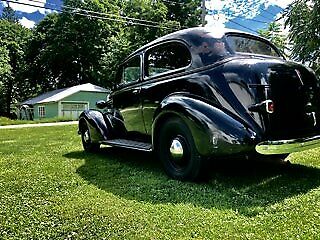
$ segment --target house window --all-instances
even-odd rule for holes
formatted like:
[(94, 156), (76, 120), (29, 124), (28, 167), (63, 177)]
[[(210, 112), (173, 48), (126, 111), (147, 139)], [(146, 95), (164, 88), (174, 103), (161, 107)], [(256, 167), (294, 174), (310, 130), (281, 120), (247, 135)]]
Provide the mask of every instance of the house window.
[(45, 106), (39, 106), (38, 108), (38, 112), (39, 118), (41, 118), (45, 117)]

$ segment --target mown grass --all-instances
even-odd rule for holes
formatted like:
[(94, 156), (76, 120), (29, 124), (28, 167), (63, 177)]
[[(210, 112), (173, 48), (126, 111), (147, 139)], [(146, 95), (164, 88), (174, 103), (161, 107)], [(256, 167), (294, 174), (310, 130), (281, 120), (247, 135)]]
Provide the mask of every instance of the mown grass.
[(54, 127), (29, 128), (6, 130), (0, 130), (0, 239), (7, 239), (320, 239), (320, 176), (319, 149), (291, 155), (292, 167), (287, 169), (274, 164), (230, 161), (220, 164), (213, 164), (208, 182), (200, 183), (188, 183), (171, 180), (164, 173), (153, 155), (104, 147), (98, 154), (83, 153), (75, 125)]
[(34, 120), (14, 120), (4, 117), (0, 117), (0, 126), (14, 125), (27, 124), (45, 123), (58, 122), (72, 121), (72, 119), (70, 118), (60, 117), (50, 118)]

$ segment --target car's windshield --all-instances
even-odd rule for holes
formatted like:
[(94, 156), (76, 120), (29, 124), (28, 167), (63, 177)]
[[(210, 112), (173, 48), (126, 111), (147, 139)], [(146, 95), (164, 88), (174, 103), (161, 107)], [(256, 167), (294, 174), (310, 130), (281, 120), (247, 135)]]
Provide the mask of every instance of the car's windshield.
[(260, 39), (251, 38), (244, 36), (236, 36), (230, 35), (232, 36), (227, 36), (227, 42), (230, 47), (234, 52), (238, 53), (242, 53), (255, 54), (271, 56), (276, 57), (281, 57), (277, 51), (275, 50), (273, 46), (264, 41), (258, 40)]

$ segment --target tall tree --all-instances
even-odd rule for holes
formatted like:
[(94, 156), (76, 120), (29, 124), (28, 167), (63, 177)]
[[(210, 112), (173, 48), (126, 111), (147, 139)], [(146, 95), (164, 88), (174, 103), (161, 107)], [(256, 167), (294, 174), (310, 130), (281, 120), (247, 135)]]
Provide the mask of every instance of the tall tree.
[(4, 19), (14, 23), (18, 23), (18, 17), (16, 15), (14, 10), (8, 5), (8, 6), (4, 8), (2, 12), (1, 19)]
[(177, 0), (173, 1), (171, 0), (169, 1), (163, 0), (163, 2), (166, 6), (168, 10), (167, 13), (167, 19), (173, 21), (177, 21), (180, 25), (182, 28), (189, 27), (195, 27), (200, 25), (201, 23), (201, 10), (200, 8), (201, 4), (201, 0)]
[(11, 67), (9, 63), (9, 53), (7, 49), (3, 47), (0, 47), (0, 82), (6, 75), (10, 74), (11, 70)]
[(5, 98), (4, 94), (3, 94), (5, 91), (5, 85), (6, 81), (10, 75), (11, 73), (11, 67), (9, 63), (10, 59), (8, 50), (5, 48), (0, 46), (0, 94), (1, 92), (0, 97), (0, 116), (1, 114), (2, 116), (6, 109)]
[(320, 39), (319, 35), (320, 19), (320, 2), (317, 0), (295, 0), (289, 7), (287, 10), (286, 17), (287, 17), (286, 24), (289, 28), (289, 38), (293, 44), (292, 53), (293, 58), (307, 64), (315, 70), (317, 74), (320, 74)]
[[(179, 29), (185, 22), (186, 18), (193, 19), (190, 14), (184, 15), (180, 12), (175, 15), (169, 12), (169, 8), (164, 1), (157, 0), (99, 0), (87, 0), (83, 1), (75, 0), (65, 0), (62, 13), (50, 14), (35, 27), (33, 39), (30, 43), (26, 57), (30, 67), (27, 76), (35, 92), (42, 92), (88, 82), (106, 87), (112, 87), (117, 66), (125, 56), (142, 45), (163, 35)], [(196, 8), (196, 0), (187, 0), (187, 5), (178, 9)]]
[[(160, 2), (153, 2), (152, 0), (110, 1), (106, 0), (102, 1), (88, 0), (81, 2), (77, 0), (66, 0), (64, 4), (64, 9), (62, 13), (58, 14), (50, 14), (35, 27), (33, 40), (30, 43), (27, 54), (27, 60), (30, 64), (30, 68), (28, 72), (28, 77), (33, 84), (34, 89), (40, 89), (41, 92), (88, 82), (106, 87), (112, 87), (116, 69), (123, 57), (133, 50), (145, 43), (173, 30), (171, 21), (166, 21), (166, 6)], [(127, 17), (145, 19), (150, 22), (139, 21), (140, 25), (135, 25), (136, 21), (125, 18), (120, 17), (120, 14)]]
[(3, 78), (1, 79), (2, 83), (3, 92), (1, 105), (5, 107), (0, 114), (3, 115), (8, 115), (10, 112), (10, 104), (20, 100), (21, 95), (19, 93), (25, 83), (21, 76), (22, 71), (26, 65), (24, 59), (24, 54), (26, 47), (27, 42), (31, 35), (31, 31), (27, 29), (18, 23), (5, 20), (0, 20), (0, 30), (1, 34), (0, 43), (0, 48), (2, 48), (2, 58), (6, 58), (7, 64), (9, 64), (6, 69), (9, 69)]
[[(131, 43), (131, 49), (135, 49), (157, 38), (166, 34), (174, 31), (180, 29), (180, 23), (172, 19), (168, 19), (168, 9), (165, 4), (161, 1), (149, 0), (132, 0), (130, 1), (122, 1), (121, 7), (123, 15), (132, 18), (145, 20), (148, 22), (141, 22), (132, 20), (127, 23), (124, 27), (126, 28), (127, 37)], [(132, 24), (129, 22), (133, 22)]]
[(109, 38), (117, 34), (120, 24), (116, 21), (106, 21), (102, 19), (92, 18), (86, 13), (76, 14), (70, 11), (70, 7), (75, 8), (87, 9), (89, 11), (97, 11), (118, 14), (118, 8), (107, 1), (89, 1), (83, 2), (70, 0), (65, 2), (65, 11), (60, 14), (50, 14), (36, 26), (33, 40), (31, 41), (29, 50), (27, 53), (27, 58), (31, 65), (29, 73), (29, 77), (36, 80), (34, 86), (40, 87), (41, 91), (45, 91), (89, 82), (104, 86), (109, 86), (108, 78), (101, 77), (101, 59), (109, 46)]

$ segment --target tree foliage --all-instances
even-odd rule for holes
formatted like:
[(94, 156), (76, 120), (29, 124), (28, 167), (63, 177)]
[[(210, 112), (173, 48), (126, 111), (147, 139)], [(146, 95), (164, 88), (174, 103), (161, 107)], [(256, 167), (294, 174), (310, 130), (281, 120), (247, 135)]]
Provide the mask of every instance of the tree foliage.
[(6, 7), (2, 10), (1, 20), (2, 19), (4, 19), (14, 23), (18, 23), (18, 19), (16, 15), (14, 10), (9, 6), (8, 6)]
[(64, 0), (63, 8), (61, 13), (50, 13), (31, 30), (26, 29), (19, 24), (14, 12), (10, 7), (6, 8), (0, 20), (0, 90), (5, 93), (0, 97), (1, 106), (5, 106), (5, 110), (0, 108), (0, 116), (10, 111), (10, 103), (21, 101), (47, 91), (89, 82), (101, 86), (112, 87), (118, 65), (129, 53), (141, 46), (163, 35), (179, 29), (183, 26), (197, 26), (200, 22), (200, 16), (199, 12), (200, 0), (186, 0), (172, 6), (168, 1), (152, 0), (87, 0), (83, 1), (75, 0)]
[[(109, 38), (116, 35), (119, 30), (119, 23), (115, 22), (109, 22), (98, 19), (80, 16), (69, 11), (58, 14), (51, 14), (39, 23), (35, 29), (34, 37), (30, 43), (30, 47), (27, 53), (27, 58), (31, 65), (29, 72), (30, 78), (36, 80), (35, 84), (40, 87), (41, 91), (46, 91), (58, 88), (62, 88), (84, 83), (90, 82), (94, 84), (105, 86), (109, 85), (101, 75), (101, 67), (100, 63), (103, 55), (106, 52), (109, 45)], [(75, 7), (79, 7), (102, 12), (107, 11), (116, 14), (118, 9), (114, 6), (106, 1), (95, 2), (91, 1), (87, 1), (85, 6), (81, 6), (82, 3), (78, 1), (66, 1), (66, 5)]]
[(283, 35), (281, 28), (281, 24), (274, 22), (273, 22), (269, 24), (267, 29), (259, 30), (258, 31), (259, 35), (267, 39), (277, 46), (277, 48), (281, 50), (283, 54), (285, 52), (286, 42), (286, 37), (287, 36)]
[(10, 58), (9, 57), (9, 53), (7, 49), (3, 47), (0, 47), (0, 79), (2, 79), (4, 78), (11, 73), (11, 67), (9, 63)]
[(24, 93), (27, 93), (24, 91), (26, 83), (22, 76), (22, 74), (26, 66), (24, 55), (26, 49), (27, 43), (30, 38), (31, 34), (30, 30), (15, 22), (2, 19), (0, 22), (0, 30), (1, 34), (0, 45), (0, 78), (1, 86), (0, 111), (0, 115), (8, 115), (10, 112), (10, 104), (21, 100), (25, 97)]
[(168, 9), (167, 14), (167, 19), (172, 21), (176, 21), (183, 27), (195, 27), (200, 25), (201, 23), (201, 10), (200, 8), (201, 4), (201, 0), (178, 0), (174, 1), (164, 1), (164, 3)]
[(140, 21), (141, 25), (130, 24), (130, 22), (124, 25), (125, 30), (128, 39), (131, 43), (131, 49), (135, 49), (161, 36), (179, 29), (181, 24), (175, 19), (168, 19), (168, 9), (165, 4), (161, 1), (147, 0), (133, 0), (129, 1), (122, 1), (121, 7), (123, 15), (133, 18), (138, 19), (142, 19), (150, 22), (141, 22)]
[(289, 28), (289, 38), (293, 44), (292, 53), (292, 57), (297, 60), (307, 64), (311, 67), (320, 75), (320, 39), (319, 35), (320, 21), (320, 2), (316, 0), (295, 0), (289, 7), (285, 17), (287, 17), (286, 24)]
[[(149, 42), (163, 35), (176, 30), (179, 25), (177, 21), (168, 20), (168, 9), (162, 1), (147, 0), (115, 1), (103, 1), (89, 0), (82, 2), (75, 0), (66, 0), (64, 4), (65, 5), (64, 12), (57, 14), (50, 14), (35, 27), (34, 36), (30, 44), (27, 54), (27, 59), (30, 64), (28, 73), (28, 77), (33, 83), (34, 88), (38, 88), (42, 92), (58, 88), (66, 87), (89, 82), (106, 87), (112, 87), (116, 69), (120, 62), (128, 53)], [(98, 19), (93, 17), (80, 15), (70, 12), (70, 8), (78, 8), (101, 13), (111, 17), (107, 19)], [(132, 19), (142, 19), (148, 21), (139, 21), (129, 20)], [(125, 16), (129, 18), (125, 20), (120, 16)], [(189, 0), (190, 4), (194, 2)], [(83, 15), (87, 15), (85, 11)]]

